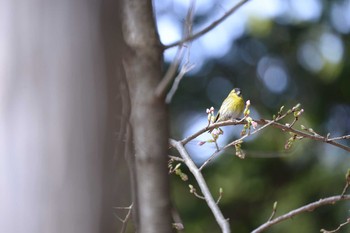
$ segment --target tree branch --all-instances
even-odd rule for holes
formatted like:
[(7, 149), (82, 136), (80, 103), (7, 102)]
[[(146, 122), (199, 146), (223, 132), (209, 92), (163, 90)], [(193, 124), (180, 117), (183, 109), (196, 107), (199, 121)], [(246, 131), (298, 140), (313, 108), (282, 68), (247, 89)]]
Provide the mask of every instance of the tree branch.
[(173, 61), (161, 81), (158, 85), (156, 89), (155, 94), (157, 97), (161, 97), (165, 96), (166, 91), (168, 87), (172, 81), (175, 77), (176, 72), (179, 66), (184, 54), (185, 46), (184, 44), (180, 44), (178, 49)]
[[(244, 139), (262, 130), (273, 123), (271, 122), (275, 122), (273, 121), (272, 121), (268, 124), (266, 124), (250, 133), (251, 134), (246, 134), (230, 143), (223, 147), (215, 151), (202, 165), (199, 169), (202, 170), (217, 154), (222, 151), (228, 148), (229, 147), (233, 146), (242, 142), (243, 140)], [(247, 123), (244, 121), (242, 121), (243, 124), (243, 122)]]
[(133, 203), (128, 207), (115, 207), (115, 209), (117, 209), (128, 210), (128, 211), (124, 219), (120, 218), (117, 214), (116, 216), (122, 223), (122, 227), (120, 233), (125, 233), (127, 228), (127, 224), (131, 216), (132, 209), (133, 207)]
[(350, 200), (350, 195), (346, 195), (342, 196), (340, 195), (336, 195), (338, 196), (327, 197), (329, 198), (320, 199), (320, 200), (301, 207), (297, 209), (291, 211), (272, 220), (265, 223), (254, 230), (253, 229), (252, 233), (259, 233), (276, 224), (287, 219), (289, 219), (299, 214), (306, 212), (310, 212), (317, 208), (318, 208), (325, 205), (333, 204), (339, 201), (344, 200)]
[(184, 162), (194, 176), (208, 205), (212, 212), (223, 233), (229, 233), (230, 231), (229, 225), (227, 220), (226, 220), (221, 212), (212, 196), (206, 183), (201, 173), (188, 154), (181, 141), (176, 141), (170, 138), (169, 142), (171, 145), (177, 149), (181, 156), (184, 160)]
[(328, 140), (332, 141), (339, 140), (350, 139), (350, 135), (343, 135), (345, 136), (341, 136), (332, 138), (328, 138)]
[(202, 30), (197, 33), (193, 34), (188, 37), (170, 44), (164, 46), (164, 49), (167, 49), (173, 47), (178, 46), (189, 41), (192, 41), (196, 39), (205, 34), (217, 26), (221, 23), (227, 18), (231, 15), (243, 5), (250, 0), (243, 0), (239, 2), (228, 11), (221, 17)]
[(187, 137), (181, 140), (182, 145), (186, 145), (189, 142), (196, 138), (200, 135), (208, 131), (209, 130), (223, 126), (236, 125), (244, 124), (246, 122), (242, 122), (237, 120), (227, 120), (229, 121), (224, 121), (212, 124), (211, 125), (201, 129), (195, 133), (190, 136)]
[(350, 152), (350, 147), (344, 145), (336, 142), (333, 140), (346, 139), (349, 135), (343, 136), (346, 138), (337, 137), (339, 138), (331, 139), (327, 139), (326, 137), (319, 135), (314, 135), (298, 130), (295, 129), (291, 127), (281, 124), (277, 122), (273, 122), (265, 120), (257, 120), (256, 122), (259, 124), (264, 125), (262, 124), (267, 124), (271, 123), (272, 126), (276, 128), (278, 128), (284, 131), (289, 132), (295, 133), (296, 135), (300, 136), (314, 140), (324, 142), (332, 145), (342, 149), (348, 152)]
[[(168, 94), (166, 103), (169, 103), (173, 94), (174, 94), (180, 81), (185, 74), (187, 72), (193, 68), (190, 67), (192, 67), (189, 63), (189, 57), (188, 55), (187, 61), (183, 66), (179, 74), (175, 77), (175, 75), (178, 68), (182, 60), (186, 45), (186, 42), (179, 44), (179, 47), (174, 59), (167, 71), (165, 75), (161, 81), (158, 85), (155, 92), (156, 96), (160, 97), (164, 96), (166, 92), (168, 87), (174, 79), (175, 78), (176, 84), (174, 83), (172, 90), (172, 96)], [(192, 0), (187, 14), (184, 29), (184, 38), (185, 38), (189, 37), (192, 33), (192, 24), (195, 5), (195, 0)], [(187, 48), (189, 52), (189, 50), (191, 48)]]
[(325, 233), (334, 233), (340, 230), (341, 228), (350, 223), (350, 218), (348, 218), (346, 222), (340, 224), (337, 228), (333, 230), (329, 230), (321, 229), (320, 232)]
[(193, 69), (194, 67), (195, 66), (188, 63), (187, 63), (183, 65), (180, 72), (175, 78), (172, 88), (171, 88), (166, 97), (165, 101), (168, 105), (171, 101), (173, 96), (178, 88), (178, 86), (180, 82), (186, 73)]
[[(248, 133), (221, 148), (217, 148), (217, 149), (202, 165), (198, 170), (201, 170), (220, 152), (232, 146), (242, 143), (244, 139), (264, 129), (270, 125), (283, 131), (293, 133), (301, 138), (306, 138), (327, 143), (342, 149), (346, 151), (350, 152), (350, 147), (346, 146), (335, 141), (335, 140), (346, 139), (350, 138), (349, 135), (334, 138), (330, 138), (322, 136), (316, 133), (311, 129), (309, 129), (309, 132), (313, 132), (312, 134), (304, 131), (297, 130), (292, 127), (298, 119), (300, 113), (299, 111), (303, 112), (303, 110), (299, 110), (299, 105), (294, 106), (294, 107), (283, 114), (281, 112), (283, 108), (282, 107), (277, 116), (272, 120), (266, 120), (262, 119), (258, 120), (252, 120), (262, 126), (253, 131)], [(244, 124), (248, 124), (248, 121), (244, 118), (240, 120), (230, 120), (222, 122), (212, 124), (202, 129), (190, 136), (180, 141), (183, 146), (200, 135), (208, 131), (221, 126), (233, 125)], [(294, 114), (294, 118), (291, 124), (283, 124), (276, 122), (281, 120), (290, 114)]]
[[(252, 120), (258, 123), (259, 125), (263, 125), (265, 129), (265, 127), (270, 125), (276, 128), (278, 128), (286, 132), (291, 132), (303, 137), (327, 143), (340, 148), (346, 151), (350, 152), (350, 147), (348, 147), (342, 144), (335, 142), (335, 140), (345, 139), (349, 139), (350, 135), (340, 136), (342, 137), (331, 138), (327, 138), (323, 136), (319, 135), (318, 136), (314, 135), (298, 130), (297, 130), (292, 127), (277, 122), (273, 120), (269, 120), (261, 119), (259, 120)], [(247, 122), (246, 121), (228, 120), (229, 121), (225, 121), (212, 124), (209, 126), (201, 129), (195, 133), (181, 140), (181, 143), (184, 145), (201, 135), (209, 130), (223, 126), (238, 125), (246, 124)], [(254, 132), (256, 131), (260, 131), (262, 127), (247, 135), (249, 136), (257, 132)], [(236, 143), (232, 142), (231, 146), (235, 144)], [(243, 136), (245, 137), (239, 139), (243, 139), (248, 136)], [(225, 145), (225, 149), (227, 148)]]
[[(219, 152), (229, 147), (242, 143), (245, 138), (261, 131), (267, 127), (272, 126), (280, 129), (286, 132), (290, 132), (299, 137), (298, 139), (307, 138), (328, 143), (350, 152), (350, 148), (344, 145), (335, 142), (335, 140), (346, 139), (350, 138), (349, 135), (341, 136), (342, 137), (329, 138), (329, 134), (325, 137), (318, 134), (311, 129), (307, 129), (303, 126), (301, 126), (304, 131), (297, 130), (293, 128), (300, 115), (304, 110), (299, 108), (299, 104), (282, 114), (283, 107), (282, 106), (277, 116), (272, 119), (274, 120), (252, 120), (249, 116), (245, 116), (242, 120), (231, 120), (212, 124), (202, 129), (190, 136), (180, 141), (176, 141), (170, 138), (170, 145), (176, 148), (179, 152), (185, 163), (195, 177), (201, 189), (203, 194), (217, 221), (222, 229), (224, 225), (220, 224), (227, 224), (220, 211), (213, 199), (209, 190), (201, 173), (201, 169)], [(189, 156), (184, 147), (185, 144), (207, 131), (221, 126), (232, 125), (237, 125), (239, 124), (247, 124), (248, 133), (219, 149), (198, 169)], [(348, 186), (348, 182), (341, 195), (325, 198), (294, 210), (273, 220), (276, 210), (277, 203), (274, 204), (273, 213), (267, 222), (253, 231), (255, 233), (260, 232), (279, 222), (304, 212), (309, 211), (313, 211), (314, 209), (324, 205), (331, 204), (341, 200), (350, 200), (350, 195), (344, 195)], [(291, 124), (283, 124), (276, 122), (291, 114), (293, 114), (294, 118)], [(252, 123), (261, 125), (261, 127), (254, 130), (255, 131), (250, 132), (250, 127)]]

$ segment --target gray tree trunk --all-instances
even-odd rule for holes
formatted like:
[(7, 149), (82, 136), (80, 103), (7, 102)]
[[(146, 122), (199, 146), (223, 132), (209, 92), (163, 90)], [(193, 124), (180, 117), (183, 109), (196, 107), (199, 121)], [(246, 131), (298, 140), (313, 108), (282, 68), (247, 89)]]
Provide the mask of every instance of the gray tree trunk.
[(144, 1), (134, 0), (124, 0), (123, 13), (123, 26), (124, 37), (129, 50), (126, 58), (124, 67), (129, 85), (132, 104), (131, 115), (131, 122), (133, 131), (135, 152), (135, 162), (137, 197), (138, 219), (138, 229), (140, 233), (172, 232), (170, 209), (169, 180), (167, 172), (168, 125), (168, 118), (167, 109), (164, 100), (155, 96), (155, 90), (161, 79), (162, 75), (162, 52), (160, 40), (156, 29), (151, 0)]

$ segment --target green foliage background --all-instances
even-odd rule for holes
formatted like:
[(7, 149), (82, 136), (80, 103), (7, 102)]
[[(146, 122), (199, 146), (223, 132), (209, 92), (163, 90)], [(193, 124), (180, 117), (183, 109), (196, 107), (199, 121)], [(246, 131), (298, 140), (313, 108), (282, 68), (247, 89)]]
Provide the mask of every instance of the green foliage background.
[[(287, 109), (300, 102), (305, 111), (295, 128), (299, 128), (301, 124), (313, 128), (316, 132), (325, 135), (329, 132), (333, 136), (350, 134), (350, 35), (338, 32), (333, 28), (329, 18), (330, 6), (325, 3), (321, 17), (318, 22), (282, 23), (277, 20), (262, 20), (252, 18), (244, 35), (232, 44), (230, 51), (222, 58), (206, 60), (204, 68), (194, 75), (189, 74), (182, 80), (170, 106), (172, 129), (172, 138), (181, 139), (187, 130), (184, 126), (194, 113), (201, 113), (205, 116), (205, 109), (213, 105), (218, 110), (219, 104), (229, 91), (222, 83), (214, 81), (216, 76), (224, 77), (231, 84), (242, 89), (245, 99), (249, 99), (261, 118), (271, 119), (283, 104)], [(273, 203), (278, 200), (277, 216), (324, 197), (340, 194), (345, 184), (344, 176), (350, 165), (350, 154), (330, 145), (305, 139), (297, 142), (288, 152), (284, 152), (284, 145), (289, 135), (277, 129), (270, 128), (257, 135), (253, 140), (243, 143), (243, 149), (247, 152), (248, 158), (242, 160), (234, 156), (234, 152), (228, 151), (202, 171), (214, 196), (218, 196), (219, 188), (223, 187), (224, 193), (219, 205), (225, 217), (229, 218), (232, 230), (236, 232), (249, 232), (268, 220), (272, 210)], [(182, 164), (181, 168), (189, 177), (189, 181), (183, 182), (178, 176), (172, 175), (172, 193), (175, 206), (182, 218), (185, 228), (184, 232), (220, 232), (215, 220), (205, 202), (195, 197), (189, 191), (188, 184), (193, 184), (200, 191), (189, 171)], [(344, 201), (331, 206), (322, 207), (311, 213), (306, 213), (272, 227), (268, 232), (318, 232), (322, 229), (334, 229), (349, 217), (349, 203)], [(344, 51), (341, 61), (336, 64), (329, 62), (325, 59), (322, 69), (313, 72), (304, 68), (298, 58), (298, 52), (302, 43), (307, 40), (317, 43), (321, 34), (326, 31), (336, 34), (342, 40)], [(277, 94), (270, 91), (257, 76), (258, 61), (264, 57), (271, 57), (283, 62), (289, 75), (289, 79), (286, 90)], [(248, 155), (264, 155), (266, 154), (278, 155), (271, 158), (258, 158)], [(349, 140), (340, 142), (350, 146)], [(350, 231), (348, 225), (343, 232)], [(290, 122), (290, 118), (281, 122)]]

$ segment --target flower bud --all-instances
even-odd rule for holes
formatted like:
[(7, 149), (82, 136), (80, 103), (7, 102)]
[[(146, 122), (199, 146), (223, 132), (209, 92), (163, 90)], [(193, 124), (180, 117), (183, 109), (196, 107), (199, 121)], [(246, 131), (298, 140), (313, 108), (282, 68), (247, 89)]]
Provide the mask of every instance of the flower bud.
[(251, 121), (252, 126), (255, 130), (257, 127), (258, 123), (254, 121)]
[(205, 144), (207, 142), (205, 141), (201, 141), (197, 143), (200, 147), (201, 146)]

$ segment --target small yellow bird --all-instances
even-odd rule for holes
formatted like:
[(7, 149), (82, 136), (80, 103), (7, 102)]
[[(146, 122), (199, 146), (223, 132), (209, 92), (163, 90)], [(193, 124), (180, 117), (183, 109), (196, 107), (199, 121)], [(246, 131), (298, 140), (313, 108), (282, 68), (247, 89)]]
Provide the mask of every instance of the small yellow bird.
[(213, 123), (218, 122), (225, 121), (231, 119), (235, 119), (237, 118), (243, 113), (244, 109), (244, 100), (242, 96), (241, 90), (238, 88), (234, 88), (223, 102), (217, 114)]

